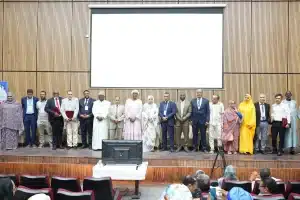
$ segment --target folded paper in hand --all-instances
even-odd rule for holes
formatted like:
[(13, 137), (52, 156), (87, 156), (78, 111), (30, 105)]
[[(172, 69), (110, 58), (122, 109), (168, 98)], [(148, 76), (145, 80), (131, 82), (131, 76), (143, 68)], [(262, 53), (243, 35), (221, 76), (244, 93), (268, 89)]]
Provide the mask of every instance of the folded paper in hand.
[(53, 110), (53, 112), (59, 115), (60, 114), (60, 110), (56, 107), (55, 107), (51, 110)]

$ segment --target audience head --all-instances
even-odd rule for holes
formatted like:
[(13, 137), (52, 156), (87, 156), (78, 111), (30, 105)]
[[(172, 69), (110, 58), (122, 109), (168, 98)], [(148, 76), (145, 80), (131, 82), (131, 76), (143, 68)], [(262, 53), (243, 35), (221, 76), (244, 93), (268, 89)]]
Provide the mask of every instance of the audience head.
[(232, 165), (229, 165), (225, 168), (224, 177), (226, 180), (237, 180), (236, 174), (236, 170), (235, 169)]
[(169, 186), (168, 186), (164, 193), (164, 200), (192, 200), (192, 194), (188, 187), (182, 184), (173, 184)]
[(53, 97), (59, 97), (59, 93), (58, 90), (54, 90), (53, 93)]
[(276, 182), (273, 178), (269, 177), (268, 178), (264, 178), (266, 179), (261, 180), (260, 186), (259, 190), (260, 188), (260, 193), (263, 194), (276, 194), (278, 190), (278, 187)]
[(138, 90), (134, 90), (130, 93), (132, 94), (132, 97), (135, 101), (137, 99), (139, 94)]
[(27, 89), (27, 96), (28, 98), (32, 98), (33, 96), (33, 89)]
[(120, 104), (120, 98), (121, 97), (117, 96), (115, 98), (115, 104), (118, 105)]
[(260, 104), (261, 103), (265, 103), (266, 101), (266, 95), (264, 94), (260, 94), (259, 99)]
[(73, 96), (73, 94), (71, 90), (70, 89), (67, 93), (68, 99), (71, 100)]
[(187, 175), (189, 176), (185, 176), (182, 181), (182, 185), (183, 184), (188, 187), (191, 192), (195, 192), (194, 191), (197, 187), (196, 180), (193, 176)]
[(16, 188), (14, 182), (9, 178), (0, 178), (0, 199), (8, 200), (12, 200), (15, 192), (16, 190)]
[(251, 174), (249, 179), (251, 180), (249, 181), (255, 181), (258, 177), (259, 179), (259, 175), (257, 171), (253, 171)]
[(151, 95), (149, 95), (148, 98), (148, 104), (153, 104), (154, 102), (154, 97)]
[(89, 98), (89, 94), (90, 94), (89, 90), (85, 90), (83, 93), (85, 98), (88, 99)]
[(263, 180), (270, 177), (271, 175), (270, 169), (268, 168), (264, 168), (260, 170), (260, 174), (261, 180)]
[(229, 107), (232, 109), (236, 109), (236, 104), (234, 100), (230, 100), (229, 103)]
[(227, 200), (251, 200), (253, 199), (250, 193), (246, 191), (242, 188), (238, 187), (234, 187), (228, 192), (227, 193)]
[(165, 101), (169, 101), (170, 97), (170, 96), (169, 92), (164, 92), (164, 99)]
[(180, 100), (183, 101), (185, 100), (186, 96), (187, 95), (183, 93), (181, 94), (180, 95)]
[(197, 177), (202, 174), (204, 174), (206, 173), (202, 170), (197, 170), (195, 174), (195, 177)]
[(8, 92), (7, 95), (7, 101), (9, 102), (13, 102), (14, 100), (12, 92)]
[(40, 93), (40, 96), (41, 100), (45, 100), (46, 98), (46, 91), (42, 90)]
[(214, 94), (212, 97), (212, 103), (214, 104), (218, 103), (219, 99), (220, 99), (219, 95)]
[(287, 100), (291, 100), (292, 96), (292, 95), (291, 91), (287, 91), (285, 94), (285, 96)]
[(280, 104), (282, 101), (283, 95), (279, 93), (280, 94), (276, 94), (275, 97), (275, 102), (276, 104)]
[(200, 175), (196, 177), (197, 183), (198, 188), (203, 192), (205, 192), (209, 191), (210, 187), (210, 177), (208, 175), (204, 174), (200, 174)]
[(33, 196), (28, 199), (29, 200), (51, 200), (51, 199), (48, 195), (42, 194), (37, 194)]
[(250, 94), (245, 94), (244, 99), (244, 101), (248, 102), (249, 101), (252, 99)]
[(102, 101), (105, 99), (105, 92), (104, 91), (100, 91), (98, 94), (98, 98), (101, 102)]
[(196, 92), (196, 97), (198, 98), (202, 98), (203, 94), (203, 93), (202, 89), (197, 89)]

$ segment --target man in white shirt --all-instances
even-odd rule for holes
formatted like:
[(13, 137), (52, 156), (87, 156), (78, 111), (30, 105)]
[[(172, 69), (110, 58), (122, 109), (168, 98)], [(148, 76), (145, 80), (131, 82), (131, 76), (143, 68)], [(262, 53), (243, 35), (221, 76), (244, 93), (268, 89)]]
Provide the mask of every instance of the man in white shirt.
[(212, 102), (210, 102), (210, 112), (209, 131), (209, 137), (210, 153), (214, 153), (214, 140), (217, 140), (217, 143), (218, 147), (222, 146), (221, 136), (222, 126), (222, 118), (224, 111), (224, 107), (223, 103), (219, 102), (219, 96), (217, 95), (213, 95), (212, 100)]
[(44, 146), (45, 142), (45, 130), (49, 136), (49, 144), (52, 149), (52, 131), (48, 118), (48, 113), (44, 111), (47, 101), (46, 97), (46, 93), (45, 91), (41, 91), (40, 94), (40, 99), (37, 103), (36, 107), (38, 111), (38, 116), (37, 125), (39, 133), (39, 148), (41, 148)]
[[(291, 120), (290, 116), (290, 112), (288, 106), (282, 102), (283, 95), (281, 94), (276, 94), (275, 97), (275, 104), (272, 105), (271, 114), (272, 128), (271, 126), (272, 140), (272, 145), (273, 149), (272, 153), (275, 154), (277, 153), (278, 156), (281, 156), (283, 152), (284, 145), (285, 133), (286, 128), (289, 128), (289, 125)], [(279, 148), (277, 150), (277, 137), (279, 133), (279, 136), (280, 140), (279, 144)]]
[(78, 98), (74, 98), (72, 92), (73, 91), (68, 91), (68, 97), (62, 100), (61, 109), (61, 113), (64, 119), (66, 128), (67, 130), (67, 149), (73, 148), (77, 148), (78, 140), (78, 122), (77, 118), (79, 109), (79, 103)]
[(110, 106), (109, 115), (110, 120), (109, 127), (109, 139), (120, 140), (122, 139), (124, 123), (125, 115), (125, 106), (120, 104), (120, 97), (116, 96), (118, 97), (115, 97), (115, 104)]

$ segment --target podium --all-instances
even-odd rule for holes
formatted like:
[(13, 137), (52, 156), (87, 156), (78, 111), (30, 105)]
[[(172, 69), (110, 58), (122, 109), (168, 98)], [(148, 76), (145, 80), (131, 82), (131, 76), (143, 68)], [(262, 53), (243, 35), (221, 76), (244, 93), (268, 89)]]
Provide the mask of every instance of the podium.
[(112, 180), (120, 180), (125, 181), (123, 180), (130, 181), (135, 181), (135, 188), (134, 195), (131, 199), (140, 199), (139, 184), (141, 180), (145, 180), (146, 172), (147, 172), (148, 162), (143, 162), (143, 163), (139, 165), (131, 164), (112, 164), (104, 165), (101, 160), (93, 167), (93, 177), (98, 178), (107, 177), (111, 177)]

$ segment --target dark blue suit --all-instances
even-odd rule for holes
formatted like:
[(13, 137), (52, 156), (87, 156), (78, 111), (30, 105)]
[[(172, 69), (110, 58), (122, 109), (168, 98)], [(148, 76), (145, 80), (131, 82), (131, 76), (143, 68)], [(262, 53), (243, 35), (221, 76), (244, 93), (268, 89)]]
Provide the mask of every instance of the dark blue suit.
[(29, 101), (32, 101), (33, 105), (33, 113), (27, 113), (28, 103), (27, 105), (28, 99), (27, 97), (23, 97), (21, 100), (21, 102), (23, 110), (23, 119), (25, 130), (25, 146), (30, 145), (30, 146), (35, 145), (36, 135), (37, 122), (38, 112), (36, 105), (39, 100), (37, 97), (31, 97), (33, 98)]
[[(79, 113), (78, 115), (80, 123), (81, 132), (82, 144), (83, 146), (87, 146), (87, 134), (88, 136), (88, 143), (90, 147), (92, 144), (93, 123), (93, 116), (92, 112), (93, 104), (95, 100), (91, 98), (89, 98), (87, 102), (85, 98), (83, 98), (79, 100)], [(87, 115), (90, 117), (86, 118), (81, 118), (80, 115)], [(88, 110), (85, 109), (85, 106), (87, 106)]]
[(207, 99), (203, 98), (201, 104), (199, 109), (199, 107), (197, 98), (196, 98), (191, 101), (192, 112), (191, 116), (193, 132), (193, 144), (194, 148), (198, 149), (198, 133), (200, 128), (201, 138), (201, 148), (203, 151), (206, 150), (206, 126), (205, 124), (209, 122), (210, 118), (210, 111), (209, 102)]
[(164, 101), (160, 103), (159, 111), (159, 115), (161, 118), (166, 117), (168, 118), (167, 121), (161, 121), (162, 132), (162, 136), (163, 142), (162, 140), (163, 145), (163, 148), (166, 149), (167, 147), (167, 133), (169, 134), (170, 142), (170, 148), (173, 149), (174, 149), (174, 129), (175, 119), (176, 109), (176, 105), (174, 102), (170, 101), (166, 102)]

